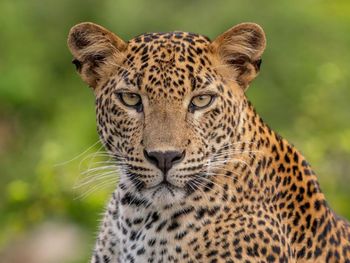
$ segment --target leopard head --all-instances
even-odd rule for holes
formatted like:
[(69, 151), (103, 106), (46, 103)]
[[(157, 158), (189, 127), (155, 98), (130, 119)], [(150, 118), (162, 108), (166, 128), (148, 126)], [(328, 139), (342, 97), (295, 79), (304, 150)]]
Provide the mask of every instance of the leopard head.
[(92, 23), (80, 23), (69, 31), (68, 46), (74, 58), (73, 62), (82, 79), (92, 88), (96, 97), (96, 109), (98, 130), (101, 140), (120, 168), (120, 187), (126, 191), (131, 191), (143, 198), (162, 203), (177, 202), (182, 200), (188, 195), (211, 183), (210, 177), (224, 164), (219, 157), (239, 141), (243, 123), (245, 118), (247, 101), (244, 92), (259, 72), (262, 54), (265, 48), (265, 35), (260, 26), (252, 23), (245, 23), (235, 26), (211, 41), (207, 37), (191, 33), (177, 31), (168, 33), (149, 33), (138, 36), (126, 42), (105, 28)]

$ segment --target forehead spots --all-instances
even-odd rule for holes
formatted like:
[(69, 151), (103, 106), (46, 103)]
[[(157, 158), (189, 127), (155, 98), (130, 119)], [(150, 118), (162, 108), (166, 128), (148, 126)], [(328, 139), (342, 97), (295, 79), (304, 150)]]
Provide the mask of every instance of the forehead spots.
[(128, 56), (132, 63), (134, 62), (136, 55), (142, 64), (147, 62), (151, 59), (156, 65), (174, 63), (175, 61), (180, 62), (186, 62), (194, 64), (196, 63), (195, 58), (201, 55), (204, 64), (209, 62), (207, 55), (203, 53), (208, 53), (207, 47), (210, 42), (206, 37), (190, 33), (180, 32), (172, 32), (168, 33), (152, 33), (139, 36), (129, 42), (129, 52)]
[(210, 56), (208, 46), (210, 43), (209, 39), (203, 36), (191, 33), (181, 32), (172, 32), (168, 33), (150, 33), (141, 35), (129, 41), (124, 64), (126, 65), (125, 69), (120, 69), (120, 72), (127, 84), (131, 84), (143, 89), (148, 93), (159, 94), (160, 97), (165, 95), (161, 93), (172, 94), (182, 96), (188, 91), (193, 91), (209, 85), (215, 77), (214, 71), (211, 68)]

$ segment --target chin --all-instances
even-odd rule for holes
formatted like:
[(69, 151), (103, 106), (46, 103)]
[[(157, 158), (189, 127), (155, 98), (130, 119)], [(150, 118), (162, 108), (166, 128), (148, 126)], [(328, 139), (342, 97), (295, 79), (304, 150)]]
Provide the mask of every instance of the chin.
[(168, 184), (164, 184), (162, 183), (158, 185), (144, 190), (145, 192), (145, 196), (146, 194), (155, 206), (168, 205), (173, 205), (182, 201), (184, 201), (186, 195), (186, 191), (184, 189)]

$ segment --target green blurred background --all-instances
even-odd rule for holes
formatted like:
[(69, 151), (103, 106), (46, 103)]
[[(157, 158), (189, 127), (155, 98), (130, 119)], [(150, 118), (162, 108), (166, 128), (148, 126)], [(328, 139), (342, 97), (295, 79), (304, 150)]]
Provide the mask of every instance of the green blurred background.
[[(83, 187), (76, 187), (89, 166), (97, 167), (102, 155), (93, 153), (101, 150), (95, 130), (94, 99), (91, 90), (82, 83), (71, 64), (71, 57), (66, 46), (66, 37), (71, 26), (83, 21), (91, 21), (105, 26), (126, 40), (146, 31), (163, 31), (184, 30), (203, 34), (213, 38), (235, 24), (245, 21), (257, 22), (264, 28), (267, 35), (268, 45), (264, 55), (261, 74), (251, 86), (247, 94), (263, 118), (271, 127), (297, 146), (304, 154), (318, 174), (321, 185), (332, 208), (343, 217), (350, 219), (350, 88), (350, 1), (338, 1), (299, 0), (295, 1), (199, 1), (180, 0), (176, 1), (154, 0), (143, 1), (91, 0), (41, 0), (0, 0), (0, 227), (0, 255), (0, 262), (52, 262), (75, 263), (86, 262), (92, 247), (104, 204), (113, 188), (113, 184), (103, 185), (95, 189), (96, 182), (92, 182)], [(36, 259), (33, 251), (46, 246), (66, 255), (55, 262), (52, 251), (47, 258)], [(26, 254), (24, 261), (19, 258)]]

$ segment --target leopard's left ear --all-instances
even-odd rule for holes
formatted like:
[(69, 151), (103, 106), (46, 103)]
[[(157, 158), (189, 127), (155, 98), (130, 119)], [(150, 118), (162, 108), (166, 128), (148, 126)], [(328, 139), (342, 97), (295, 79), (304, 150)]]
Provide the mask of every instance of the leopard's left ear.
[(264, 31), (260, 26), (254, 23), (243, 23), (235, 26), (230, 29), (216, 38), (211, 44), (212, 51), (217, 55), (220, 62), (225, 65), (228, 65), (231, 70), (228, 70), (235, 74), (235, 78), (238, 84), (245, 90), (248, 88), (249, 84), (257, 75), (259, 73), (262, 55), (266, 46), (266, 40)]

